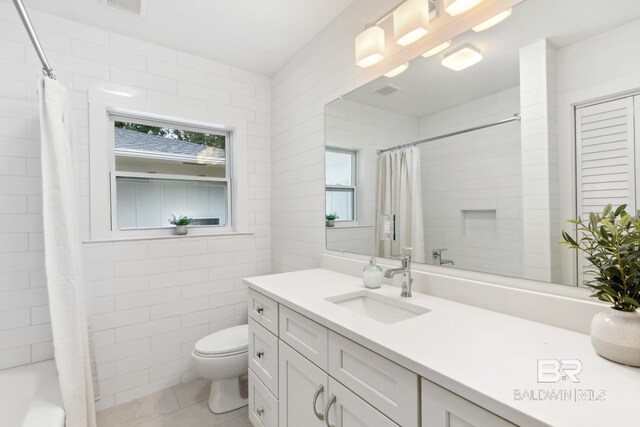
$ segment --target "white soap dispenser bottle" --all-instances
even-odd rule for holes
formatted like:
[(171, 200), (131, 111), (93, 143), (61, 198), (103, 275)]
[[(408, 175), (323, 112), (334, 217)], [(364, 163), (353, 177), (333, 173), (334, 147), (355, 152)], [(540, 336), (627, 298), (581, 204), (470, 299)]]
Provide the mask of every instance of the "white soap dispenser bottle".
[(383, 273), (381, 268), (376, 264), (374, 256), (371, 256), (370, 260), (368, 265), (366, 265), (363, 271), (363, 283), (365, 287), (373, 289), (381, 287)]

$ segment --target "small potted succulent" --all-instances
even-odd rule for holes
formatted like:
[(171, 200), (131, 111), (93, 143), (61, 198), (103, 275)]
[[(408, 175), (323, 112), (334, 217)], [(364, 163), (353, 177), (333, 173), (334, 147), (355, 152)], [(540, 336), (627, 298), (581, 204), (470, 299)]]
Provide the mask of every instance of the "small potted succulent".
[(333, 212), (335, 213), (326, 214), (325, 218), (326, 220), (326, 227), (334, 227), (335, 225), (335, 220), (339, 218), (337, 214), (338, 213)]
[(188, 226), (192, 219), (186, 216), (181, 216), (177, 217), (173, 214), (171, 219), (169, 219), (169, 223), (176, 226), (176, 235), (186, 235), (188, 231)]
[(562, 243), (573, 249), (583, 252), (593, 268), (587, 272), (591, 280), (586, 284), (596, 292), (591, 296), (612, 305), (609, 309), (594, 316), (591, 325), (591, 341), (596, 352), (603, 357), (616, 362), (632, 366), (640, 366), (640, 283), (640, 210), (634, 217), (626, 213), (626, 205), (621, 205), (615, 210), (609, 205), (600, 213), (591, 213), (587, 222), (581, 219), (568, 221), (576, 225), (579, 238), (575, 240), (564, 230)]

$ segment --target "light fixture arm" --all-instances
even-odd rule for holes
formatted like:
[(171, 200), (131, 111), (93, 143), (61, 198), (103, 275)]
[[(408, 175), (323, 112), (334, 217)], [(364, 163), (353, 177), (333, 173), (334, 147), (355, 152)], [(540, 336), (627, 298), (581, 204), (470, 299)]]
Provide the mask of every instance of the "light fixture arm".
[[(372, 23), (368, 23), (369, 26), (374, 25), (379, 25), (388, 18), (392, 16), (393, 12), (397, 10), (406, 0), (401, 1), (395, 6), (383, 15), (378, 19)], [(437, 4), (438, 0), (428, 0), (429, 8), (429, 13), (437, 13)]]

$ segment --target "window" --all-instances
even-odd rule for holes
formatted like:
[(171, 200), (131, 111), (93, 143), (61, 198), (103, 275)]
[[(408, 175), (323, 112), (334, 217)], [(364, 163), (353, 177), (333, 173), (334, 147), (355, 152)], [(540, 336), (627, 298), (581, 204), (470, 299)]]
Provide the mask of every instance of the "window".
[(178, 102), (166, 103), (113, 93), (105, 89), (89, 89), (89, 186), (90, 206), (89, 239), (94, 241), (135, 238), (173, 237), (176, 233), (167, 220), (173, 215), (186, 215), (194, 218), (188, 235), (214, 235), (249, 232), (249, 200), (247, 138), (247, 121), (242, 115), (214, 105), (205, 110), (191, 108)]
[(356, 168), (357, 152), (355, 151), (333, 148), (326, 148), (325, 174), (326, 178), (326, 214), (336, 213), (338, 217), (337, 221), (356, 221), (356, 198), (357, 194), (356, 179)]
[(179, 216), (183, 215), (192, 218), (191, 226), (230, 226), (230, 168), (228, 164), (230, 133), (184, 125), (110, 114), (110, 122), (113, 132), (114, 167), (111, 172), (111, 225), (113, 230), (124, 230), (171, 227), (168, 220), (172, 215)]

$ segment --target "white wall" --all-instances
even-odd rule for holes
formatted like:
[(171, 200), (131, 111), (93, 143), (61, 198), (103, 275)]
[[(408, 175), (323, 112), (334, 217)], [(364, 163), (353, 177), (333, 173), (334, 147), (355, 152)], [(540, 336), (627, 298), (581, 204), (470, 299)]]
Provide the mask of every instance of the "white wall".
[(555, 61), (553, 49), (547, 41), (543, 39), (520, 49), (520, 73), (522, 128), (522, 176), (524, 255), (524, 276), (536, 280), (559, 283), (558, 241), (561, 236), (558, 215), (558, 175), (557, 134), (555, 95)]
[[(97, 407), (104, 408), (194, 378), (189, 352), (197, 339), (223, 327), (246, 322), (246, 291), (240, 278), (270, 271), (270, 206), (271, 182), (270, 79), (247, 71), (33, 11), (31, 15), (41, 40), (61, 82), (71, 88), (81, 208), (81, 228), (85, 239), (89, 239), (89, 168), (87, 91), (93, 87), (129, 91), (144, 99), (192, 109), (222, 108), (247, 120), (249, 153), (246, 160), (249, 172), (249, 201), (250, 235), (223, 237), (196, 237), (93, 243), (85, 243), (85, 277), (89, 308), (96, 333), (98, 369), (103, 397)], [(0, 5), (0, 219), (3, 225), (0, 231), (0, 369), (53, 357), (49, 322), (43, 250), (39, 134), (39, 124), (35, 89), (41, 66), (12, 5), (3, 1)]]
[[(429, 263), (432, 249), (448, 248), (441, 258), (454, 260), (456, 268), (522, 277), (522, 188), (520, 133), (520, 123), (514, 122), (420, 145), (422, 174), (423, 209), (425, 229), (425, 246)], [(514, 87), (461, 105), (420, 118), (420, 139), (427, 138), (486, 123), (502, 120), (520, 111), (520, 87)]]
[(376, 150), (417, 140), (418, 132), (418, 119), (355, 102), (343, 97), (331, 103), (325, 109), (326, 142), (328, 146), (357, 150), (357, 221), (353, 223), (337, 223), (336, 228), (326, 228), (327, 248), (338, 251), (355, 251), (362, 254), (372, 254), (374, 247), (374, 235), (377, 192), (377, 155)]

